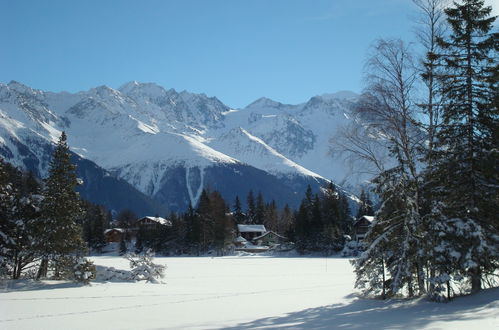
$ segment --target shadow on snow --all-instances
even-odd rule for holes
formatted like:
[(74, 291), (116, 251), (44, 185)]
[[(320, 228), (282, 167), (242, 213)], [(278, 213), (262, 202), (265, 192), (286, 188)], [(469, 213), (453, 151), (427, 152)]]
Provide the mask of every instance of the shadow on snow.
[(336, 304), (320, 307), (307, 309), (282, 316), (264, 318), (226, 328), (232, 330), (263, 328), (308, 329), (368, 329), (373, 330), (377, 329), (400, 328), (417, 329), (434, 322), (475, 320), (485, 317), (489, 317), (496, 312), (492, 308), (488, 311), (484, 311), (484, 307), (489, 304), (499, 308), (499, 288), (492, 288), (472, 296), (460, 297), (449, 303), (436, 303), (427, 301), (423, 299), (411, 300), (393, 300), (383, 301), (379, 300), (357, 299), (348, 304)]

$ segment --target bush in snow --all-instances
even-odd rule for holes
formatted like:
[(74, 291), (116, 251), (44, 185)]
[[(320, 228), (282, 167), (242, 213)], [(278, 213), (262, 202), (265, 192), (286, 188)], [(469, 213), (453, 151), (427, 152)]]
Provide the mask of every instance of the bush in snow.
[(96, 279), (96, 267), (92, 262), (85, 258), (77, 258), (73, 267), (73, 280), (76, 282), (87, 284), (92, 280)]
[(132, 276), (130, 271), (125, 270), (117, 269), (113, 267), (97, 266), (96, 282), (97, 281), (130, 281), (132, 280)]
[(153, 263), (154, 254), (150, 248), (144, 254), (140, 255), (133, 254), (129, 254), (125, 257), (130, 261), (131, 273), (131, 277), (133, 280), (140, 281), (142, 280), (153, 283), (162, 283), (158, 279), (164, 278), (164, 273), (166, 266)]
[(94, 263), (83, 257), (67, 256), (57, 258), (55, 265), (55, 273), (54, 278), (60, 279), (71, 280), (80, 283), (88, 284), (92, 280), (96, 278), (96, 268)]

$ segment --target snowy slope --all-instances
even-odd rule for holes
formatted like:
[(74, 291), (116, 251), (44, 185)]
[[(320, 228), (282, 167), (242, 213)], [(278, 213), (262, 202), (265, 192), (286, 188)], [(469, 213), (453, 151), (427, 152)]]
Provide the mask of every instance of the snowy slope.
[[(239, 166), (255, 167), (283, 180), (282, 185), (291, 185), (293, 194), (301, 194), (300, 187), (310, 179), (316, 189), (328, 179), (343, 181), (349, 172), (342, 163), (329, 155), (329, 140), (338, 126), (349, 120), (344, 114), (355, 95), (349, 92), (312, 97), (308, 102), (297, 105), (285, 105), (263, 97), (243, 109), (233, 110), (214, 97), (165, 89), (157, 84), (130, 82), (117, 89), (101, 86), (77, 93), (55, 93), (36, 90), (16, 82), (6, 84), (0, 84), (0, 150), (5, 157), (17, 165), (28, 167), (27, 162), (36, 163), (37, 171), (44, 176), (47, 166), (46, 152), (36, 147), (44, 142), (55, 143), (63, 130), (67, 132), (69, 144), (74, 152), (124, 179), (142, 192), (163, 202), (172, 202), (166, 195), (164, 187), (176, 179), (176, 185), (184, 186), (186, 194), (181, 201), (174, 201), (181, 208), (189, 203), (196, 204), (199, 190), (210, 180), (192, 180), (190, 173), (212, 174), (211, 181), (225, 176), (218, 170), (209, 170), (215, 167), (231, 173)], [(14, 145), (17, 141), (29, 149), (24, 152)], [(238, 194), (245, 195), (248, 188), (240, 187)], [(258, 187), (263, 193), (269, 187)], [(300, 184), (291, 183), (294, 177)], [(178, 180), (178, 173), (186, 179)]]

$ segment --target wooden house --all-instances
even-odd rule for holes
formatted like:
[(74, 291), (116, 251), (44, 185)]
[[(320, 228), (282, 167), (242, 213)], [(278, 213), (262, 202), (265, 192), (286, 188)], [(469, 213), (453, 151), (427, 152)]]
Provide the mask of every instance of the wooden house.
[(369, 216), (363, 215), (365, 216), (362, 216), (355, 222), (353, 226), (354, 234), (354, 239), (357, 241), (364, 239), (371, 225), (374, 220), (374, 216)]
[(121, 242), (124, 238), (125, 234), (125, 230), (122, 228), (110, 228), (112, 229), (107, 229), (104, 231), (104, 235), (107, 243), (117, 242)]

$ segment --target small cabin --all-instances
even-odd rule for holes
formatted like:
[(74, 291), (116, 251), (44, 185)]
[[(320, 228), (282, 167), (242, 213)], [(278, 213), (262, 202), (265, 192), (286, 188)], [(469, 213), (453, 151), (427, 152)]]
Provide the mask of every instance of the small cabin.
[(248, 241), (252, 240), (256, 237), (258, 237), (262, 235), (267, 232), (267, 231), (264, 225), (244, 225), (238, 224), (237, 227), (239, 236), (240, 236)]
[(365, 238), (365, 237), (371, 226), (373, 221), (374, 221), (374, 216), (368, 216), (364, 215), (359, 218), (353, 225), (354, 233), (355, 240), (359, 241)]
[(107, 243), (117, 242), (121, 242), (124, 238), (125, 234), (125, 230), (122, 228), (109, 228), (111, 229), (107, 229), (104, 231), (104, 235)]

